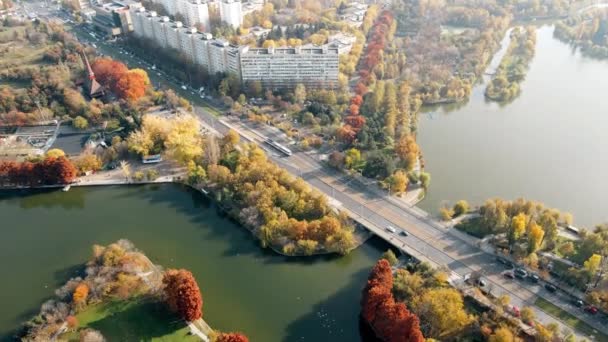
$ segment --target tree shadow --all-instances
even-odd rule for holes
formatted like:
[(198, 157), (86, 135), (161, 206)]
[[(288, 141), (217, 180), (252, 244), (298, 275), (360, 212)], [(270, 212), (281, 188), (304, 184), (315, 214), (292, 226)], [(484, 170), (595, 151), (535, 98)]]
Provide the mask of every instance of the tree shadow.
[(64, 209), (80, 209), (84, 207), (85, 203), (84, 198), (86, 193), (80, 189), (74, 189), (68, 193), (60, 191), (60, 188), (54, 188), (52, 189), (29, 189), (3, 190), (0, 194), (0, 202), (5, 201), (18, 201), (20, 208), (24, 209), (43, 208), (49, 208), (60, 207)]
[(326, 299), (314, 305), (311, 311), (290, 324), (287, 328), (287, 333), (283, 341), (287, 342), (300, 341), (328, 341), (337, 342), (341, 341), (350, 342), (358, 341), (373, 342), (378, 341), (370, 330), (365, 325), (360, 323), (358, 305), (356, 310), (344, 310), (352, 306), (353, 299), (359, 300), (370, 269), (363, 269), (358, 272), (353, 274), (347, 286), (338, 290), (332, 295)]
[(54, 279), (59, 283), (63, 284), (70, 279), (77, 277), (85, 277), (86, 264), (82, 263), (81, 264), (77, 264), (70, 266), (64, 268), (59, 270), (56, 270), (53, 274)]
[[(154, 338), (157, 338), (173, 334), (177, 331), (185, 327), (184, 321), (180, 319), (170, 312), (164, 303), (158, 302), (150, 299), (146, 299), (133, 305), (121, 305), (110, 307), (109, 312), (106, 316), (99, 320), (90, 323), (86, 326), (102, 332), (107, 339), (111, 341), (127, 340), (150, 341)], [(179, 337), (186, 338), (186, 334)]]

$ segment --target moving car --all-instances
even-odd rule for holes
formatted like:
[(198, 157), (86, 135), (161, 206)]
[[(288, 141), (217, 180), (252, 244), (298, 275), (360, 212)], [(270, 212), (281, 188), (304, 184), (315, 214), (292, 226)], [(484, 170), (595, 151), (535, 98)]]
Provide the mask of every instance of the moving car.
[(545, 288), (550, 292), (555, 292), (557, 291), (557, 287), (551, 284), (547, 283), (546, 285), (545, 283)]
[(389, 226), (386, 227), (386, 230), (392, 233), (396, 233), (398, 231), (395, 228), (389, 225)]
[(409, 233), (407, 232), (408, 231), (402, 230), (400, 231), (400, 235), (405, 236), (405, 237), (409, 236)]
[(595, 315), (599, 312), (598, 311), (597, 307), (593, 306), (594, 305), (589, 305), (584, 308), (585, 311), (590, 314)]

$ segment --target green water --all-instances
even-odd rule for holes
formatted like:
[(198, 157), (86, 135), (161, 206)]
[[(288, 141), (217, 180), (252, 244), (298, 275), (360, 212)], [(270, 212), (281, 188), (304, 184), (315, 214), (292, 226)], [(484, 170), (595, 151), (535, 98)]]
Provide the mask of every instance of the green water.
[(345, 257), (286, 258), (261, 249), (249, 232), (218, 214), (216, 209), (197, 192), (174, 185), (151, 186), (88, 188), (73, 188), (67, 193), (56, 191), (32, 194), (18, 193), (0, 193), (0, 210), (2, 238), (0, 242), (0, 261), (2, 304), (0, 308), (0, 339), (8, 340), (11, 332), (22, 322), (37, 312), (41, 303), (52, 295), (54, 290), (75, 274), (90, 255), (92, 244), (107, 244), (122, 238), (129, 239), (156, 263), (168, 267), (189, 268), (196, 276), (204, 297), (204, 317), (212, 327), (225, 331), (243, 331), (254, 341), (359, 341), (358, 317), (360, 293), (370, 268), (387, 246), (382, 241), (372, 240)]

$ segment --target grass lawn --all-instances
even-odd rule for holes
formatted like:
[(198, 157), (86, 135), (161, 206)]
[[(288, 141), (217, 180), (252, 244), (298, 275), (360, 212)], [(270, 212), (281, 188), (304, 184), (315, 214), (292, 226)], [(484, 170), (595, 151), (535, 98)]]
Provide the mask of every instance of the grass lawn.
[(540, 297), (538, 297), (535, 302), (535, 305), (541, 308), (541, 309), (555, 317), (559, 318), (561, 320), (570, 327), (587, 335), (592, 335), (596, 337), (600, 341), (608, 341), (608, 336), (596, 330), (588, 324), (569, 313), (556, 306), (550, 302)]
[(482, 220), (479, 216), (471, 219), (465, 220), (454, 227), (468, 234), (478, 238), (483, 238), (492, 232), (487, 227), (482, 224)]
[[(184, 322), (168, 311), (164, 304), (147, 299), (135, 299), (127, 301), (115, 301), (92, 306), (77, 315), (80, 328), (90, 328), (100, 331), (108, 341), (164, 341), (169, 342), (176, 341), (200, 341), (199, 339), (188, 334), (189, 330)], [(69, 341), (78, 341), (78, 332), (67, 336)]]

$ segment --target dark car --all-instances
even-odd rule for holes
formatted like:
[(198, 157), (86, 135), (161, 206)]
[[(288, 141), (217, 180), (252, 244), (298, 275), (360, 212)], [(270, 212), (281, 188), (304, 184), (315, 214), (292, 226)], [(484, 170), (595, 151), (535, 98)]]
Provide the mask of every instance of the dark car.
[(582, 300), (578, 300), (574, 303), (575, 305), (575, 306), (579, 307), (583, 307), (584, 303)]
[(481, 279), (478, 280), (478, 284), (480, 287), (484, 287), (488, 284), (487, 283), (485, 280)]
[(405, 236), (405, 237), (409, 236), (409, 233), (407, 232), (408, 231), (402, 230), (400, 231), (400, 235)]
[(525, 278), (528, 274), (527, 271), (521, 268), (516, 268), (518, 269), (515, 269), (514, 273), (516, 277), (521, 279)]
[(550, 292), (555, 292), (557, 291), (557, 287), (551, 284), (547, 284), (549, 283), (545, 284), (545, 288)]
[(540, 277), (536, 274), (529, 274), (528, 277), (529, 280), (535, 283), (538, 283), (540, 279)]

